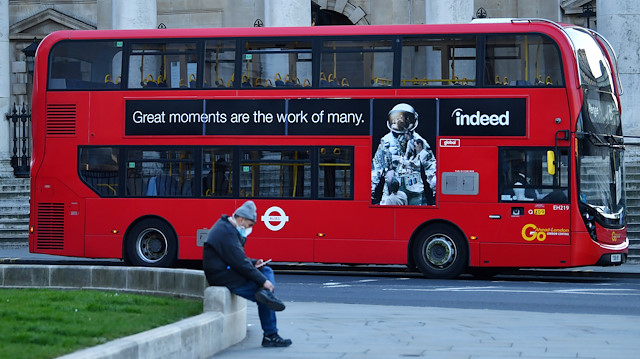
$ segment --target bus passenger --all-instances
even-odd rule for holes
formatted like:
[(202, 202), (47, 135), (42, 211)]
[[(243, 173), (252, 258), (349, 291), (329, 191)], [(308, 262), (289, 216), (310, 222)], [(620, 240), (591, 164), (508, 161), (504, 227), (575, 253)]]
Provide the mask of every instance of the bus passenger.
[(203, 250), (203, 267), (209, 286), (225, 286), (233, 293), (258, 304), (258, 311), (264, 335), (261, 346), (268, 347), (286, 347), (292, 344), (292, 340), (281, 338), (278, 333), (275, 311), (281, 311), (285, 309), (285, 304), (273, 294), (275, 281), (273, 270), (261, 259), (256, 260), (248, 258), (244, 251), (244, 245), (257, 219), (257, 209), (253, 201), (247, 201), (236, 209), (232, 216), (222, 215), (209, 231)]
[[(372, 204), (382, 203), (390, 193), (387, 180), (380, 199), (375, 189), (387, 177), (396, 178), (400, 184), (400, 190), (408, 196), (408, 205), (414, 205), (433, 204), (424, 202), (422, 197), (434, 197), (432, 196), (424, 196), (425, 186), (423, 176), (427, 179), (431, 191), (435, 196), (436, 186), (436, 160), (426, 140), (415, 131), (418, 124), (418, 115), (413, 107), (405, 103), (396, 104), (389, 112), (387, 126), (391, 131), (381, 138), (380, 142), (372, 161), (371, 189), (372, 193)], [(416, 150), (417, 141), (422, 147), (416, 156), (424, 159), (421, 169), (411, 165), (409, 158)]]

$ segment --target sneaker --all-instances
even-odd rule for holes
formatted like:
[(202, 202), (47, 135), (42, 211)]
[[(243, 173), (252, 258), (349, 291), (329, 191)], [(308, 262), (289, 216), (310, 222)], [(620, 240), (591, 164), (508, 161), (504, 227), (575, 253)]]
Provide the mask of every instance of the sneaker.
[(281, 337), (276, 333), (268, 336), (266, 335), (263, 337), (262, 344), (263, 347), (287, 347), (291, 345), (292, 341), (289, 339), (284, 339)]
[(282, 301), (275, 297), (275, 295), (270, 291), (266, 289), (260, 289), (255, 295), (255, 297), (258, 302), (266, 304), (268, 308), (274, 311), (281, 311), (285, 309), (285, 305)]

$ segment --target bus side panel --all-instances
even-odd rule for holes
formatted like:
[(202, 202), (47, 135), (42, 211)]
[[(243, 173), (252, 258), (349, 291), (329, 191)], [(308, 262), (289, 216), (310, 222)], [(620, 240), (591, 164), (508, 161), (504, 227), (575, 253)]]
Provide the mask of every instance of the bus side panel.
[(39, 177), (35, 184), (34, 192), (36, 197), (32, 199), (32, 207), (35, 211), (34, 242), (33, 252), (58, 255), (83, 257), (85, 255), (83, 238), (84, 226), (82, 213), (84, 213), (84, 203), (82, 199), (76, 196), (70, 188), (56, 178), (44, 177)]
[[(258, 220), (246, 245), (249, 256), (266, 259), (271, 258), (275, 261), (310, 261), (340, 263), (347, 261), (361, 262), (364, 257), (361, 246), (368, 248), (366, 252), (376, 258), (385, 258), (389, 251), (376, 245), (380, 242), (393, 240), (394, 219), (392, 209), (387, 207), (388, 212), (372, 215), (367, 201), (328, 201), (268, 200), (255, 200), (258, 210)], [(389, 263), (389, 259), (376, 260), (371, 262)], [(370, 213), (365, 217), (358, 217), (356, 213)]]
[(520, 244), (498, 243), (482, 243), (480, 246), (480, 254), (482, 258), (482, 263), (486, 266), (515, 267), (565, 267), (569, 265), (571, 254), (571, 246), (546, 244), (542, 245), (536, 244)]

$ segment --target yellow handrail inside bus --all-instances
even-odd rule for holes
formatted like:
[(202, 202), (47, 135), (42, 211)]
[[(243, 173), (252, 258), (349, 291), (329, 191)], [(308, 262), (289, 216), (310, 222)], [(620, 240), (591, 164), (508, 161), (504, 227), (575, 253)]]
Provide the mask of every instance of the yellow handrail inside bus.
[[(384, 78), (377, 77), (375, 78), (374, 79), (374, 85), (377, 84), (378, 84), (386, 86), (390, 86), (393, 80)], [(406, 81), (405, 79), (404, 81)]]
[[(293, 190), (292, 197), (295, 197), (296, 194), (298, 177), (297, 175), (298, 171), (298, 164), (294, 164), (293, 169)], [(297, 160), (298, 158), (298, 151), (295, 151), (294, 156), (294, 160)]]
[(106, 74), (104, 80), (105, 83), (113, 83), (112, 79), (110, 74)]

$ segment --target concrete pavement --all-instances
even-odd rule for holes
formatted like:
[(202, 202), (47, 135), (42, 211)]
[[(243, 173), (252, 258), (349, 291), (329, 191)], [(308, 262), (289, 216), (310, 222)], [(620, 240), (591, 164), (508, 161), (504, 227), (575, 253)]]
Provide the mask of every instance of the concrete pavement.
[(607, 315), (588, 315), (489, 310), (482, 310), (313, 303), (287, 303), (287, 309), (278, 316), (280, 333), (283, 337), (292, 339), (293, 345), (287, 348), (264, 348), (260, 346), (262, 333), (255, 308), (248, 302), (247, 315), (248, 329), (246, 338), (240, 343), (217, 354), (215, 358), (335, 358), (348, 359), (363, 358), (396, 358), (419, 357), (446, 359), (545, 358), (640, 358), (640, 317)]
[[(293, 345), (287, 348), (261, 348), (262, 332), (254, 303), (247, 303), (247, 337), (241, 342), (217, 354), (214, 358), (333, 358), (347, 359), (364, 358), (400, 358), (417, 357), (447, 359), (543, 358), (548, 359), (585, 358), (640, 358), (640, 316), (565, 314), (518, 311), (483, 310), (392, 306), (289, 302), (285, 311), (278, 313), (278, 324), (281, 336), (292, 339)], [(588, 275), (640, 277), (640, 265), (624, 265), (617, 267), (587, 267), (559, 270), (558, 275)]]

